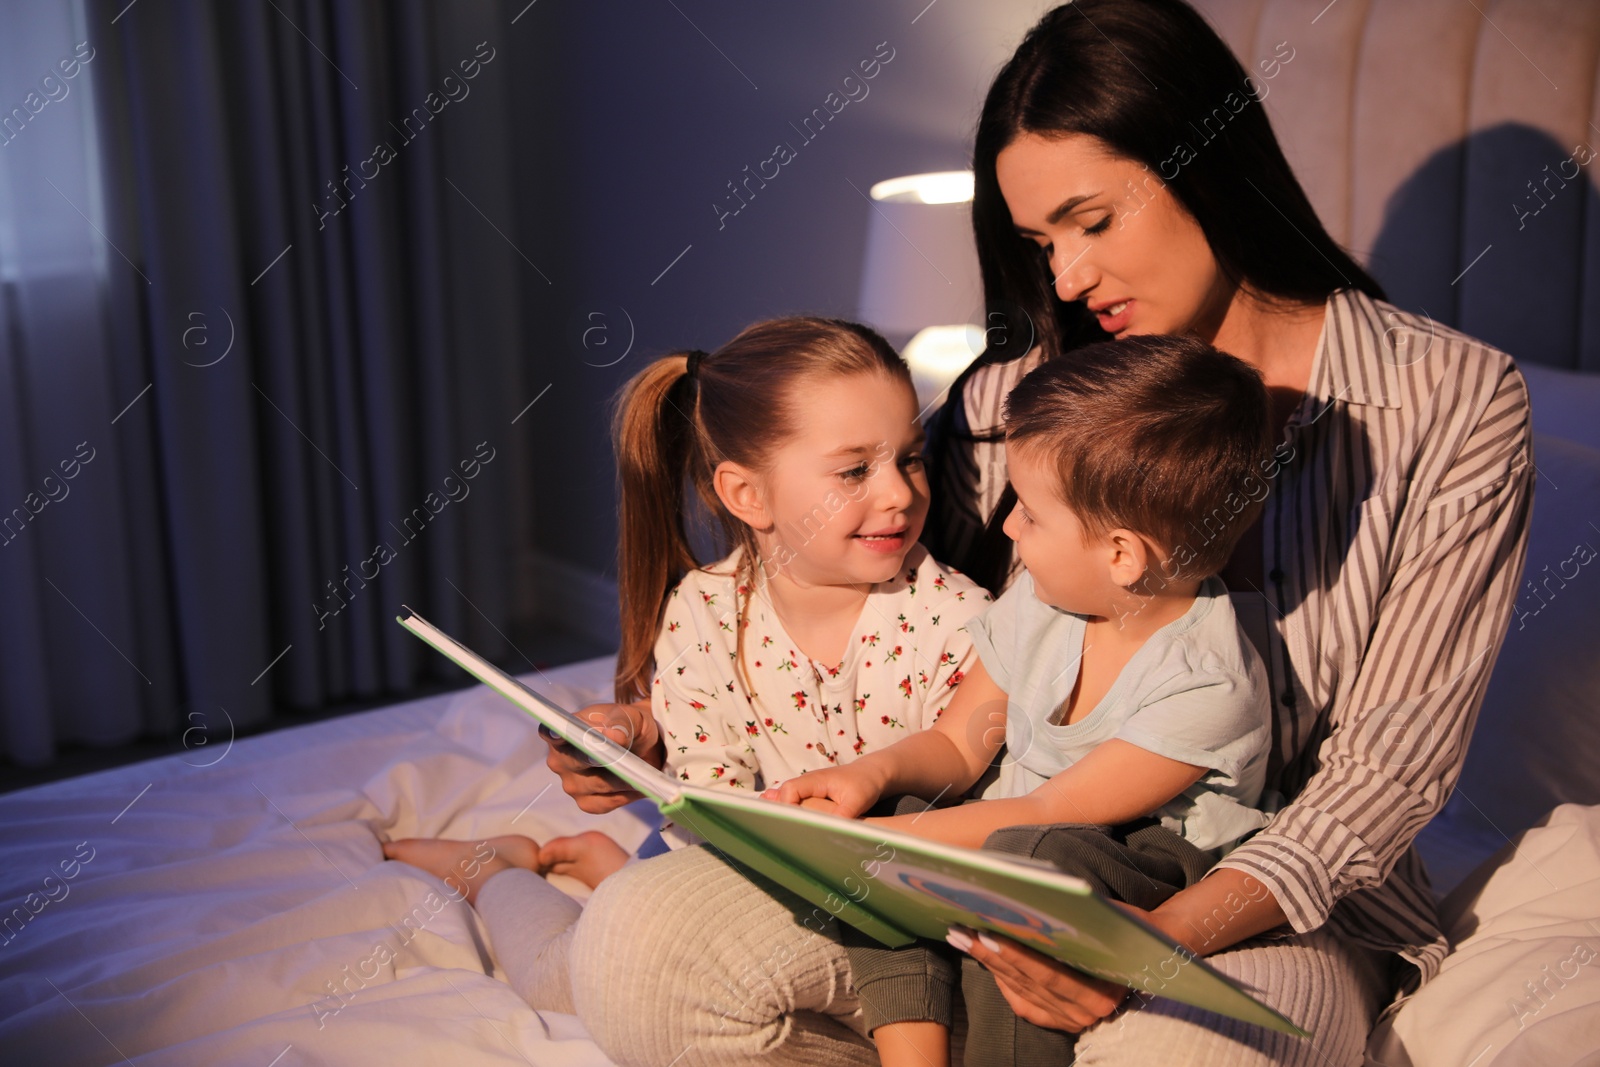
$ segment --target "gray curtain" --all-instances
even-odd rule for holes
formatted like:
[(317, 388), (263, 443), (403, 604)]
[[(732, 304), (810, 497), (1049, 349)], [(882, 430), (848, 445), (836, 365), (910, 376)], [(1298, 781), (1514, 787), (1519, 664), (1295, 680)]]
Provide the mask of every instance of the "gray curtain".
[(248, 730), (272, 711), (408, 691), (443, 663), (392, 622), (405, 602), (494, 658), (506, 652), (518, 457), (513, 420), (529, 394), (522, 379), (523, 293), (546, 283), (516, 246), (511, 81), (501, 38), (509, 17), (497, 3), (437, 9), (413, 2), (97, 0), (79, 5), (8, 5), (0, 45), (0, 337), (0, 745), (13, 762), (46, 763), (62, 741), (109, 745), (181, 730), (197, 715)]

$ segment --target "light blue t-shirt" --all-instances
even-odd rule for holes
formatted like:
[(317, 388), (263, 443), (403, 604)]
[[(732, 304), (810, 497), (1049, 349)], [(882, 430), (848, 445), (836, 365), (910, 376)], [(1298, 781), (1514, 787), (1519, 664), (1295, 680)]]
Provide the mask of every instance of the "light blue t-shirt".
[(1097, 707), (1076, 723), (1061, 725), (1053, 722), (1075, 687), (1086, 629), (1086, 618), (1050, 606), (1037, 599), (1032, 578), (1026, 571), (992, 606), (965, 625), (986, 671), (1008, 697), (1005, 756), (998, 780), (983, 793), (986, 799), (1022, 796), (1031, 792), (1106, 740), (1120, 739), (1162, 756), (1210, 769), (1197, 782), (1155, 812), (1162, 826), (1219, 856), (1245, 835), (1266, 825), (1271, 817), (1259, 809), (1271, 740), (1271, 710), (1266, 673), (1258, 654), (1238, 623), (1224, 585), (1216, 577), (1205, 580), (1190, 610), (1149, 637), (1130, 659)]

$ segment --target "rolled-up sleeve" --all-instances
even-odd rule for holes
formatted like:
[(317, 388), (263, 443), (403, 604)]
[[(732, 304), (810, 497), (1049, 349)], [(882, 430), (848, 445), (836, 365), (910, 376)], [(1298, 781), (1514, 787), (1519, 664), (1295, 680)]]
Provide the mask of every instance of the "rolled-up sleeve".
[(1422, 828), (1443, 807), (1460, 774), (1467, 746), (1510, 616), (1526, 553), (1534, 477), (1526, 390), (1509, 364), (1481, 413), (1453, 444), (1453, 460), (1423, 503), (1413, 499), (1403, 507), (1422, 507), (1420, 515), (1401, 517), (1371, 506), (1394, 498), (1374, 495), (1364, 519), (1395, 532), (1372, 623), (1351, 678), (1328, 713), (1328, 732), (1317, 752), (1317, 768), (1266, 828), (1238, 847), (1217, 866), (1253, 874), (1272, 892), (1297, 933), (1319, 928), (1341, 897), (1382, 883)]

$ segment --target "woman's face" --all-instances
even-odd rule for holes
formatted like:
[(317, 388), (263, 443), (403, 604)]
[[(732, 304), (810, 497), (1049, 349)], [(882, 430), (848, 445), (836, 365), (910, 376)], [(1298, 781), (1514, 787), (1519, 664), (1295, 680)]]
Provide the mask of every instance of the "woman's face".
[(1223, 274), (1200, 227), (1153, 172), (1139, 163), (1117, 156), (1099, 139), (1077, 134), (1048, 138), (1022, 133), (996, 156), (997, 180), (1018, 234), (1044, 249), (1057, 294), (1062, 301), (1082, 300), (1106, 332), (1118, 337), (1131, 334), (1184, 333), (1212, 338), (1235, 291)]

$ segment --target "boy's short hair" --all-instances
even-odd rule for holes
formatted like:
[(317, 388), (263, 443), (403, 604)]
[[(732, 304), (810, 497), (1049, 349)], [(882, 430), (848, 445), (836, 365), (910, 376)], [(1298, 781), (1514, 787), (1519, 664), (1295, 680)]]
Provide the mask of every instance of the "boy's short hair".
[(1167, 335), (1139, 335), (1077, 348), (1047, 361), (1024, 378), (1007, 397), (1004, 410), (1006, 441), (1056, 466), (1058, 497), (1075, 513), (1092, 537), (1123, 527), (1151, 539), (1169, 555), (1161, 565), (1166, 578), (1203, 578), (1222, 570), (1244, 530), (1254, 521), (1269, 490), (1270, 408), (1261, 376), (1251, 365), (1195, 339)]

